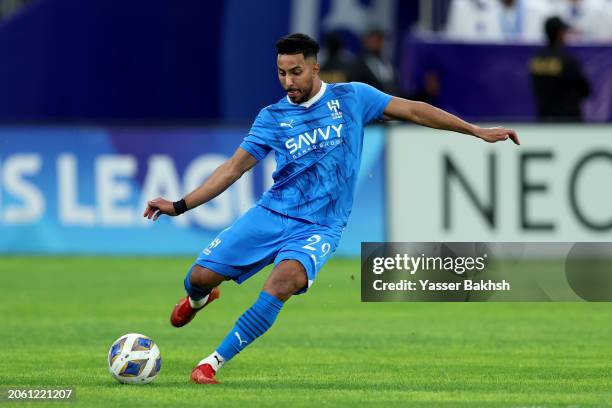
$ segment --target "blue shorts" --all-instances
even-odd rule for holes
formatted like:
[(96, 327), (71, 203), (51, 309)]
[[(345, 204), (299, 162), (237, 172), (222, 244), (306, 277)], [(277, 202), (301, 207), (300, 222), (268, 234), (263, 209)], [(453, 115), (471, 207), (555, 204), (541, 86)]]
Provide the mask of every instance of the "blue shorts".
[(324, 226), (289, 217), (260, 206), (256, 205), (236, 220), (234, 224), (221, 232), (200, 254), (195, 263), (201, 266), (241, 283), (269, 264), (277, 265), (284, 260), (296, 260), (302, 264), (307, 274), (308, 286), (297, 293), (303, 293), (311, 286), (321, 268), (335, 250), (341, 236), (341, 229)]

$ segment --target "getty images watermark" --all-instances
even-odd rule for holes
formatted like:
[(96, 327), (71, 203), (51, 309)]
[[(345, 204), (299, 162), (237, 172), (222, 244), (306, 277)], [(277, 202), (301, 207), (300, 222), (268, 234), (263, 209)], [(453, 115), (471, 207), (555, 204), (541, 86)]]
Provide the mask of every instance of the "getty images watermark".
[(362, 243), (362, 264), (361, 277), (362, 301), (369, 302), (392, 301), (604, 301), (612, 301), (612, 243)]
[[(443, 271), (454, 273), (460, 275), (470, 271), (480, 272), (485, 269), (488, 255), (486, 253), (481, 256), (475, 257), (470, 256), (460, 257), (425, 256), (425, 253), (415, 257), (405, 254), (396, 254), (392, 257), (374, 257), (372, 271), (375, 275), (380, 275), (387, 271), (404, 271), (410, 275), (414, 275), (418, 272)], [(457, 282), (443, 281), (439, 282), (424, 278), (415, 280), (404, 279), (394, 282), (385, 282), (382, 278), (374, 280), (373, 285), (374, 290), (380, 291), (391, 290), (402, 290), (415, 291), (420, 289), (425, 291), (472, 290), (510, 290), (511, 286), (505, 279), (499, 282), (488, 280), (479, 280), (467, 279)]]

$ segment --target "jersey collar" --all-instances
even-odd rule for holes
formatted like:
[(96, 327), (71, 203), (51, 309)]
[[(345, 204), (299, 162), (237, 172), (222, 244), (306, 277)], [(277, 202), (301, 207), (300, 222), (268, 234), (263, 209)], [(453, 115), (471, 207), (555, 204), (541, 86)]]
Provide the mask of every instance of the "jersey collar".
[(326, 91), (327, 84), (325, 82), (321, 81), (321, 87), (319, 91), (310, 99), (302, 103), (298, 104), (294, 103), (290, 100), (288, 96), (286, 97), (288, 102), (292, 105), (297, 105), (302, 106), (306, 108), (308, 108), (318, 101), (319, 100), (320, 100)]

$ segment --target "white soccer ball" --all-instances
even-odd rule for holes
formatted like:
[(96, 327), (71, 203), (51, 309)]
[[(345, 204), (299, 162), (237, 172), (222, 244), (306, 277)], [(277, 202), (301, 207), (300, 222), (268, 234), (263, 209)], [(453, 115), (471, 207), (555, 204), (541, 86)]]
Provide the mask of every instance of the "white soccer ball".
[(116, 340), (111, 347), (108, 354), (108, 365), (109, 371), (113, 377), (122, 383), (133, 383), (142, 384), (151, 382), (159, 372), (161, 368), (161, 359), (160, 350), (153, 340), (144, 335), (136, 333), (129, 333)]

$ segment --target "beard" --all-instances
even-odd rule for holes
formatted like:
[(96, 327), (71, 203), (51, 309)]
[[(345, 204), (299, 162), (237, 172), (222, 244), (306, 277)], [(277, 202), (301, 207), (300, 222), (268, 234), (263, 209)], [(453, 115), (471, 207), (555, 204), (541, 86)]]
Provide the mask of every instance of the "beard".
[[(304, 89), (294, 88), (290, 88), (286, 89), (286, 91), (291, 102), (298, 104), (305, 102), (310, 98), (310, 95), (312, 91), (312, 83), (308, 88)], [(294, 97), (288, 94), (292, 91), (297, 91), (296, 95)]]

